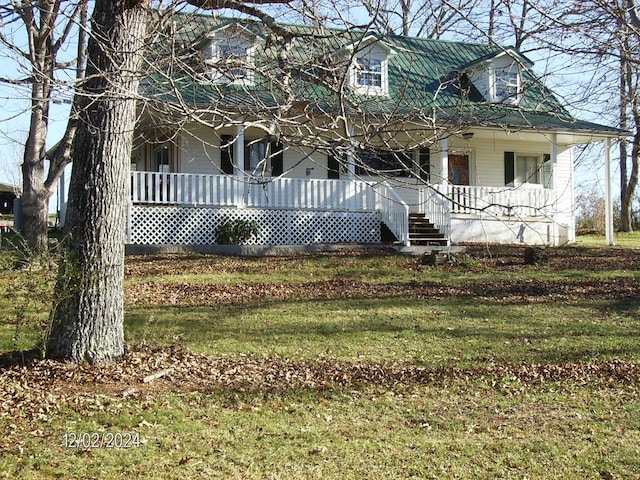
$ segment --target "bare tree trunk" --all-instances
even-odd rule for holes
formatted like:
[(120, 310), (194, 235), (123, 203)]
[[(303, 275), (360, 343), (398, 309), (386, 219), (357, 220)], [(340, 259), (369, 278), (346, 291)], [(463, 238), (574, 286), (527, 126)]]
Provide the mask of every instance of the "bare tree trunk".
[(124, 353), (123, 310), (124, 246), (130, 158), (135, 120), (136, 95), (139, 83), (139, 72), (143, 56), (146, 25), (146, 0), (96, 0), (92, 22), (92, 36), (89, 42), (87, 70), (87, 80), (78, 94), (85, 96), (81, 101), (80, 118), (73, 149), (73, 169), (70, 185), (64, 257), (61, 264), (56, 290), (57, 298), (52, 310), (52, 323), (47, 342), (47, 357), (78, 363), (103, 364), (119, 360)]
[(48, 201), (50, 196), (44, 186), (45, 164), (45, 146), (47, 130), (46, 118), (48, 114), (48, 99), (42, 99), (43, 91), (42, 85), (35, 85), (32, 92), (33, 97), (30, 130), (26, 141), (22, 166), (23, 185), (22, 206), (23, 223), (24, 227), (22, 232), (28, 247), (35, 252), (41, 252), (47, 250), (48, 210)]
[(47, 170), (46, 165), (47, 156), (46, 143), (49, 126), (49, 109), (53, 90), (56, 86), (55, 71), (68, 69), (73, 62), (65, 64), (58, 62), (57, 55), (60, 50), (70, 45), (70, 36), (78, 31), (78, 55), (76, 63), (76, 79), (83, 79), (86, 41), (86, 23), (88, 0), (78, 0), (65, 6), (58, 0), (44, 0), (37, 2), (12, 2), (11, 6), (3, 4), (3, 20), (9, 23), (22, 23), (25, 31), (27, 48), (23, 50), (13, 43), (13, 37), (0, 30), (0, 43), (12, 46), (14, 55), (19, 59), (19, 63), (26, 61), (30, 71), (27, 79), (15, 80), (16, 84), (31, 83), (31, 108), (29, 132), (25, 142), (22, 167), (23, 181), (22, 195), (23, 233), (27, 246), (34, 252), (45, 251), (47, 247), (48, 213), (48, 204), (64, 168), (70, 160), (69, 150), (75, 129), (75, 116), (71, 117), (65, 136)]
[[(625, 207), (624, 211), (621, 207), (621, 215), (624, 213), (627, 224), (621, 225), (621, 230), (629, 232), (633, 231), (633, 213), (632, 204), (639, 179), (640, 161), (640, 133), (637, 129), (633, 137), (633, 142), (630, 159), (631, 159), (631, 169), (626, 187), (624, 191), (624, 195), (621, 199), (621, 206)], [(640, 120), (640, 115), (638, 115), (636, 105), (634, 114), (636, 125)], [(626, 230), (622, 228), (626, 226)]]
[[(23, 181), (22, 211), (24, 224), (23, 233), (28, 246), (33, 251), (45, 251), (47, 247), (47, 238), (48, 202), (50, 195), (44, 185), (46, 149), (46, 139), (48, 131), (49, 107), (54, 79), (53, 74), (55, 59), (53, 48), (53, 29), (57, 11), (52, 2), (42, 2), (37, 9), (40, 24), (38, 28), (31, 28), (28, 32), (30, 47), (29, 57), (32, 67), (33, 82), (31, 92), (31, 113), (29, 133), (26, 140), (22, 167)], [(24, 9), (23, 16), (25, 24), (36, 24), (33, 8)]]
[[(634, 69), (632, 63), (633, 59), (631, 46), (627, 31), (622, 31), (620, 58), (620, 128), (624, 130), (628, 129), (629, 112), (633, 123), (635, 133), (631, 150), (631, 171), (628, 167), (629, 156), (628, 147), (625, 138), (620, 143), (620, 230), (624, 232), (633, 232), (633, 220), (632, 203), (638, 181), (638, 128), (640, 120), (640, 115), (637, 94), (638, 83), (634, 75), (637, 68)], [(624, 25), (619, 27), (620, 31)]]

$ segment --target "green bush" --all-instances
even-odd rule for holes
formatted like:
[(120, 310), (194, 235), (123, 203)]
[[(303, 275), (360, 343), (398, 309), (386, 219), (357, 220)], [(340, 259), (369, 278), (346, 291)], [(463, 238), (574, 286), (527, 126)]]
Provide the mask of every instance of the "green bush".
[(239, 245), (244, 244), (254, 236), (258, 236), (260, 232), (257, 222), (253, 220), (247, 220), (237, 219), (233, 220), (225, 219), (216, 231), (215, 240), (217, 244), (228, 245)]

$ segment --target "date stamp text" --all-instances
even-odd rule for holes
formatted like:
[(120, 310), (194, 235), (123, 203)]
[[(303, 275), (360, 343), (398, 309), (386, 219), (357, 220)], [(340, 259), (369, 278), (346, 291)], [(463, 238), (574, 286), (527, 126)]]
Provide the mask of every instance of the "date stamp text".
[(98, 448), (103, 448), (124, 449), (137, 447), (141, 446), (140, 436), (138, 432), (69, 432), (63, 434), (62, 445), (65, 448), (89, 449)]

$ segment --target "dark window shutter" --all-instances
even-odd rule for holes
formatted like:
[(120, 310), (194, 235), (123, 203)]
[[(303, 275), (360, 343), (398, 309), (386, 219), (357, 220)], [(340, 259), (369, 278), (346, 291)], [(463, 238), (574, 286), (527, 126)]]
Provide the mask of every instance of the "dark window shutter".
[(330, 152), (327, 157), (327, 170), (328, 174), (327, 179), (340, 179), (340, 163), (339, 158), (335, 152)]
[(270, 147), (271, 155), (271, 176), (279, 176), (283, 174), (284, 170), (283, 147), (281, 143), (277, 142), (272, 142)]
[(505, 185), (513, 185), (515, 177), (515, 152), (504, 152), (504, 169)]
[(242, 167), (244, 171), (248, 172), (251, 171), (251, 143), (246, 143), (244, 147), (244, 163)]
[(232, 175), (234, 173), (233, 162), (233, 154), (232, 135), (221, 135), (221, 171), (226, 174)]
[(420, 149), (419, 155), (419, 159), (420, 177), (424, 182), (430, 182), (430, 150), (428, 147)]

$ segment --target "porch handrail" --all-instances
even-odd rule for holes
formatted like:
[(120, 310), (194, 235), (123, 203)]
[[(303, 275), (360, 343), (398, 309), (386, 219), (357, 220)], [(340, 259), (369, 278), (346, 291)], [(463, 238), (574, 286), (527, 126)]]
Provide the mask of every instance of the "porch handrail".
[(374, 186), (373, 190), (376, 192), (377, 208), (380, 211), (382, 220), (401, 243), (406, 246), (410, 246), (409, 233), (409, 207), (390, 184), (385, 181)]
[(539, 187), (496, 187), (437, 184), (430, 186), (450, 201), (450, 214), (469, 214), (476, 215), (487, 214), (493, 216), (508, 216), (535, 217), (552, 215), (555, 202), (555, 196), (552, 190)]
[(260, 207), (265, 208), (288, 208), (317, 210), (376, 211), (376, 195), (366, 182), (358, 180), (339, 180), (296, 178), (279, 178), (260, 180), (228, 175), (162, 172), (133, 171), (131, 179), (131, 201), (135, 204), (164, 204)]
[(443, 234), (445, 238), (449, 239), (451, 231), (451, 203), (449, 199), (449, 185), (432, 185), (432, 186), (420, 189), (419, 198), (420, 210), (434, 225)]

